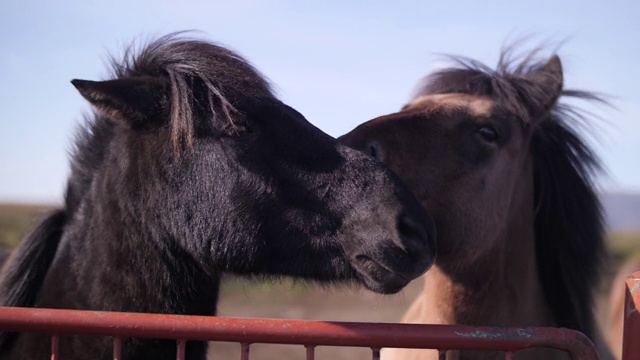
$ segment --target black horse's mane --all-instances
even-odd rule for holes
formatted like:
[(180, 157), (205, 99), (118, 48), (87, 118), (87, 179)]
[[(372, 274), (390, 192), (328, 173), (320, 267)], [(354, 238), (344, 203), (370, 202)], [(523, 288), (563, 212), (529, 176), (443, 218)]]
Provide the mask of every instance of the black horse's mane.
[[(591, 337), (595, 326), (592, 311), (594, 295), (605, 258), (604, 227), (602, 209), (593, 182), (594, 175), (603, 169), (599, 159), (583, 138), (577, 132), (578, 128), (589, 124), (589, 115), (577, 108), (558, 101), (538, 124), (530, 124), (531, 112), (542, 114), (544, 105), (536, 101), (546, 89), (525, 76), (541, 68), (546, 63), (540, 58), (542, 47), (520, 56), (514, 55), (513, 46), (502, 51), (497, 67), (493, 69), (475, 60), (462, 57), (450, 57), (457, 65), (436, 72), (426, 77), (417, 90), (416, 96), (431, 94), (460, 93), (490, 97), (502, 107), (515, 114), (524, 126), (535, 126), (530, 150), (534, 158), (535, 239), (538, 268), (544, 292), (559, 326), (577, 329)], [(600, 95), (586, 91), (563, 90), (561, 98), (575, 98), (606, 103)]]
[[(199, 108), (205, 107), (212, 121), (223, 121), (233, 126), (234, 120), (242, 116), (246, 109), (264, 99), (273, 99), (274, 95), (267, 79), (248, 62), (239, 55), (228, 49), (206, 41), (184, 37), (183, 32), (179, 32), (160, 37), (154, 40), (140, 43), (135, 42), (125, 48), (121, 57), (109, 56), (110, 72), (109, 80), (138, 76), (163, 77), (168, 79), (170, 84), (170, 117), (169, 121), (174, 147), (179, 149), (192, 144), (196, 131), (196, 126), (193, 122), (194, 116)], [(68, 213), (75, 212), (91, 183), (96, 169), (100, 167), (106, 150), (114, 132), (114, 122), (97, 112), (85, 116), (85, 122), (77, 130), (73, 147), (71, 164), (72, 172), (68, 182), (65, 198)]]

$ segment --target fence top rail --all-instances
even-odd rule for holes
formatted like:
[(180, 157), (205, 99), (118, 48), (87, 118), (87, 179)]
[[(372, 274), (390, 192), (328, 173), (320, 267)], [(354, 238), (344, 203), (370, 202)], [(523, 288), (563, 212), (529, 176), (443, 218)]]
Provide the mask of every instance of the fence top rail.
[(515, 351), (533, 347), (546, 347), (568, 351), (577, 359), (597, 359), (597, 353), (592, 343), (584, 334), (570, 329), (534, 327), (521, 328), (479, 327), (450, 325), (373, 323), (245, 318), (132, 313), (76, 310), (0, 307), (0, 331), (45, 333), (53, 335), (83, 334), (101, 336), (187, 340), (222, 341), (249, 343), (268, 343), (339, 346), (421, 348), (475, 350)]

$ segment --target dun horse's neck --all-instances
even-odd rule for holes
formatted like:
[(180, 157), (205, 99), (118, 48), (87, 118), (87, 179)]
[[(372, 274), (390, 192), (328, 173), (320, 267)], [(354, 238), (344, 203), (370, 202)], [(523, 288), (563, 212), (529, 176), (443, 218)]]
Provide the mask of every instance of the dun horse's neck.
[[(409, 322), (444, 324), (459, 324), (481, 326), (498, 326), (513, 327), (536, 326), (555, 326), (552, 316), (543, 294), (537, 274), (532, 230), (520, 233), (518, 238), (504, 243), (517, 244), (515, 247), (505, 246), (493, 249), (486, 257), (463, 269), (457, 265), (444, 262), (438, 263), (425, 275), (424, 293), (414, 302), (402, 321)], [(469, 352), (449, 351), (446, 359), (488, 360), (503, 359), (505, 354), (496, 352)], [(563, 352), (535, 349), (518, 353), (517, 360), (529, 360), (543, 358), (551, 360), (569, 360)], [(438, 359), (437, 353), (432, 351), (415, 352), (416, 359)], [(396, 355), (404, 359), (402, 349)], [(406, 359), (413, 357), (407, 352)]]
[[(501, 238), (486, 242), (494, 244), (492, 248), (488, 249), (479, 257), (468, 257), (475, 260), (465, 259), (464, 254), (447, 258), (441, 257), (432, 269), (425, 274), (423, 292), (413, 304), (403, 318), (403, 322), (442, 324), (458, 324), (478, 326), (497, 326), (514, 327), (537, 326), (554, 326), (555, 324), (550, 308), (546, 301), (539, 279), (535, 251), (533, 188), (527, 191), (522, 188), (515, 192), (508, 213), (511, 217), (506, 226), (500, 233)], [(536, 349), (520, 352), (517, 359), (568, 359), (563, 352)], [(447, 359), (503, 359), (505, 354), (490, 352), (465, 352), (449, 351)], [(414, 352), (421, 359), (437, 359), (437, 352)], [(485, 241), (488, 239), (470, 239), (470, 241)]]
[[(513, 249), (496, 249), (487, 255), (485, 259), (465, 269), (460, 269), (455, 264), (439, 263), (426, 274), (421, 317), (429, 323), (508, 326), (553, 326), (554, 322), (547, 304), (538, 278), (533, 246), (528, 250), (523, 250), (518, 254), (508, 255)], [(524, 243), (529, 242), (526, 238), (518, 238)]]
[[(486, 325), (493, 326), (512, 326), (555, 325), (550, 309), (546, 302), (538, 274), (535, 249), (533, 187), (531, 166), (526, 161), (520, 176), (514, 179), (511, 187), (507, 186), (500, 189), (511, 194), (505, 210), (506, 218), (500, 220), (503, 224), (498, 231), (484, 232), (477, 230), (476, 234), (489, 233), (496, 234), (494, 239), (475, 238), (465, 239), (470, 243), (487, 244), (480, 255), (466, 256), (462, 253), (440, 258), (435, 267), (425, 275), (425, 287), (423, 297), (429, 303), (425, 305), (425, 316), (429, 317), (428, 322), (451, 324)], [(448, 234), (443, 234), (444, 237), (461, 237), (455, 230)], [(439, 241), (448, 241), (444, 238)]]

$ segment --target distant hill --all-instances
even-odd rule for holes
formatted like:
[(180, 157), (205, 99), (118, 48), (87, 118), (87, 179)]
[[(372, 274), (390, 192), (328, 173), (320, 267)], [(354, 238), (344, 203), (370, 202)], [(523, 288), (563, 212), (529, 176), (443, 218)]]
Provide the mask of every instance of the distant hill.
[(606, 219), (610, 230), (618, 232), (636, 232), (640, 231), (640, 194), (620, 193), (605, 193), (600, 195), (601, 201), (606, 214)]

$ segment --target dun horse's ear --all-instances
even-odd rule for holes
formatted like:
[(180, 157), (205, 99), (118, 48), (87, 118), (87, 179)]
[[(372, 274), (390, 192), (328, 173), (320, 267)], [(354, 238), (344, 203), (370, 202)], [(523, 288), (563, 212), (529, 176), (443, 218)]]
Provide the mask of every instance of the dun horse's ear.
[(157, 78), (147, 77), (134, 77), (105, 81), (71, 80), (71, 82), (85, 99), (89, 101), (97, 110), (118, 121), (124, 122), (134, 127), (138, 127), (161, 118), (167, 111), (167, 103), (166, 96), (168, 88), (167, 82)]
[(553, 107), (560, 96), (563, 88), (563, 76), (562, 65), (560, 59), (557, 55), (553, 55), (541, 68), (526, 75), (526, 78), (530, 81), (534, 83), (537, 90), (532, 96), (534, 101), (535, 101), (534, 108), (541, 113), (545, 113)]

